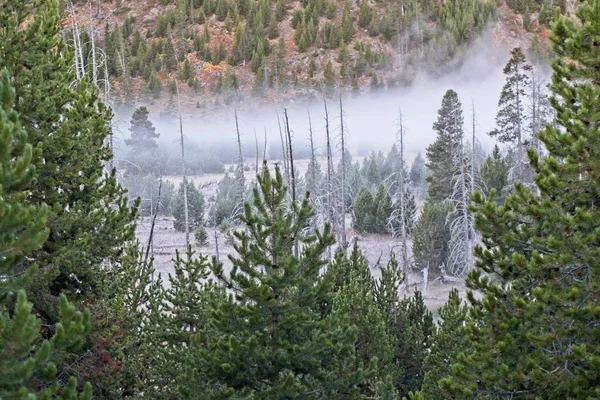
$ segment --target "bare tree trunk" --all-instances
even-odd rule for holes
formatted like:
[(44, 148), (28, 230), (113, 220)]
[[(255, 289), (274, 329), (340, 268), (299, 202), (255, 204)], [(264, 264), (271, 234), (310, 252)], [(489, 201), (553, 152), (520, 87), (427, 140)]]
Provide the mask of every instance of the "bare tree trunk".
[(243, 203), (244, 199), (245, 178), (244, 173), (244, 162), (241, 143), (241, 134), (239, 128), (239, 123), (238, 118), (237, 111), (234, 111), (237, 138), (238, 152), (238, 168), (239, 172), (238, 181), (238, 201)]
[(264, 139), (263, 156), (263, 163), (266, 161), (267, 157), (267, 134), (266, 127), (264, 127)]
[[(286, 132), (287, 136), (289, 153), (289, 157), (291, 173), (291, 178), (292, 200), (292, 204), (296, 204), (296, 186), (295, 171), (293, 155), (293, 148), (291, 136), (291, 131), (289, 125), (289, 120), (288, 116), (287, 109), (284, 109), (285, 125)], [(294, 254), (297, 258), (299, 254), (298, 242), (295, 234), (294, 236)], [(294, 220), (295, 222), (295, 215)]]
[(342, 154), (341, 159), (342, 168), (341, 173), (341, 243), (344, 253), (346, 253), (347, 243), (346, 237), (345, 210), (345, 192), (346, 170), (346, 155), (345, 136), (344, 132), (345, 128), (344, 126), (342, 98), (340, 94), (340, 124), (341, 146), (341, 150)]
[[(333, 165), (331, 143), (330, 136), (328, 111), (326, 102), (324, 99), (326, 141), (327, 163), (327, 209), (329, 219), (333, 226), (333, 231), (337, 240), (338, 233), (336, 217), (336, 207), (335, 194), (332, 183)], [(331, 259), (331, 245), (328, 249), (328, 258)]]
[(176, 86), (178, 104), (179, 118), (180, 135), (181, 149), (181, 157), (183, 177), (184, 201), (185, 230), (186, 247), (186, 251), (190, 248), (189, 230), (189, 218), (188, 199), (188, 195), (187, 190), (188, 186), (185, 160), (184, 139), (182, 119), (181, 108), (179, 93), (177, 82), (175, 82)]
[(311, 184), (308, 189), (312, 196), (316, 196), (316, 160), (314, 143), (313, 138), (313, 132), (311, 119), (310, 112), (308, 112), (309, 128), (310, 153), (310, 164), (312, 164), (311, 175)]
[(407, 238), (406, 215), (405, 192), (406, 191), (405, 184), (406, 180), (405, 175), (404, 144), (404, 131), (402, 111), (399, 109), (399, 129), (398, 133), (400, 142), (400, 160), (399, 183), (400, 199), (399, 197), (400, 207), (400, 231), (402, 259), (402, 267), (405, 276), (404, 283), (407, 287), (409, 283), (409, 264)]
[(154, 213), (152, 217), (152, 221), (149, 236), (145, 254), (144, 258), (144, 262), (142, 268), (142, 275), (147, 268), (150, 249), (153, 245), (153, 238), (155, 223), (157, 217), (158, 211), (158, 205), (160, 202), (161, 191), (162, 185), (162, 175), (159, 179), (158, 198), (157, 206), (154, 211)]
[(84, 72), (83, 58), (82, 55), (79, 29), (76, 20), (75, 12), (74, 7), (72, 1), (69, 1), (69, 9), (71, 16), (71, 20), (73, 40), (75, 53), (74, 55), (76, 78), (78, 80), (82, 79)]
[(472, 104), (472, 137), (471, 160), (471, 193), (475, 193), (475, 174), (476, 140), (476, 118), (474, 102)]
[(277, 115), (280, 136), (282, 151), (282, 155), (284, 167), (284, 174), (286, 182), (289, 186), (290, 180), (289, 172), (288, 155), (287, 141), (284, 137), (278, 112)]
[(89, 31), (91, 43), (92, 61), (92, 77), (94, 84), (98, 85), (97, 72), (96, 48), (95, 45), (95, 32), (94, 21), (93, 21), (91, 4), (92, 3), (88, 2), (90, 16)]
[(259, 149), (257, 136), (256, 129), (254, 129), (255, 143), (256, 151), (255, 170), (255, 175), (256, 185), (258, 185), (258, 180), (257, 175), (258, 177), (258, 171), (259, 153)]

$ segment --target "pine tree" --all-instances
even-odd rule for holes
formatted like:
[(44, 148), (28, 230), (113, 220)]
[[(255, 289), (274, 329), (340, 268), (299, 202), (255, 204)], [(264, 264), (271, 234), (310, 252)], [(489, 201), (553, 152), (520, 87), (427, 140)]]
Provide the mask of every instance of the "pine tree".
[(183, 64), (179, 74), (179, 77), (181, 81), (185, 82), (194, 77), (195, 75), (191, 64), (188, 58), (186, 57)]
[(455, 91), (449, 89), (443, 97), (441, 107), (438, 111), (438, 116), (437, 120), (433, 125), (433, 129), (437, 134), (436, 141), (427, 148), (426, 155), (429, 174), (426, 179), (428, 183), (428, 196), (431, 201), (440, 202), (451, 197), (454, 184), (454, 180), (453, 176), (455, 171), (454, 156), (462, 138), (463, 134), (463, 121), (462, 106)]
[(350, 11), (349, 5), (347, 2), (343, 11), (342, 17), (341, 28), (341, 33), (342, 39), (347, 43), (351, 43), (354, 32), (352, 17)]
[[(323, 373), (319, 367), (327, 358), (326, 343), (321, 341), (319, 315), (320, 301), (328, 292), (328, 285), (320, 273), (323, 264), (322, 255), (333, 240), (328, 228), (323, 232), (306, 233), (304, 229), (312, 215), (309, 199), (305, 197), (301, 203), (293, 203), (290, 212), (286, 212), (287, 198), (282, 176), (277, 166), (274, 178), (265, 166), (254, 190), (253, 205), (246, 203), (241, 221), (247, 226), (246, 230), (236, 232), (235, 254), (229, 257), (233, 265), (230, 274), (225, 272), (222, 264), (214, 262), (211, 268), (214, 275), (223, 285), (234, 292), (236, 297), (224, 294), (212, 304), (210, 327), (215, 330), (209, 334), (200, 333), (195, 346), (190, 349), (197, 361), (190, 366), (191, 381), (207, 381), (214, 389), (216, 398), (233, 394), (246, 396), (322, 398), (320, 380)], [(303, 250), (299, 257), (293, 256), (294, 241), (299, 242)]]
[(375, 217), (374, 200), (370, 190), (363, 186), (360, 191), (354, 202), (352, 216), (352, 228), (359, 232), (373, 232), (375, 229)]
[(412, 185), (415, 189), (419, 198), (425, 194), (426, 184), (426, 179), (425, 162), (419, 152), (413, 161), (410, 170), (410, 181)]
[(163, 58), (163, 64), (167, 72), (173, 72), (177, 70), (178, 63), (176, 57), (175, 53), (175, 49), (172, 42), (170, 38), (166, 40)]
[(508, 185), (509, 162), (506, 156), (501, 155), (500, 148), (496, 145), (495, 145), (491, 155), (486, 158), (480, 169), (480, 177), (485, 195), (489, 195), (493, 189), (495, 191), (494, 198), (499, 205), (504, 202), (504, 188)]
[(359, 26), (364, 29), (364, 28), (368, 27), (371, 22), (373, 15), (372, 11), (368, 4), (367, 0), (362, 0), (360, 5), (359, 18)]
[(333, 66), (330, 60), (327, 62), (324, 72), (324, 76), (325, 84), (327, 87), (332, 88), (335, 84), (335, 73), (333, 69)]
[(137, 175), (151, 173), (160, 173), (160, 165), (156, 162), (158, 157), (157, 146), (156, 139), (161, 135), (157, 133), (153, 124), (149, 119), (149, 112), (145, 106), (136, 109), (131, 117), (129, 130), (131, 134), (130, 138), (125, 140), (125, 144), (131, 148), (128, 154), (128, 163), (126, 167), (127, 174), (132, 175)]
[(385, 185), (379, 185), (373, 201), (374, 217), (374, 233), (388, 233), (388, 228), (387, 230), (388, 221), (392, 213), (393, 209), (392, 205), (392, 201), (384, 186)]
[(45, 224), (50, 211), (45, 204), (33, 205), (24, 202), (28, 195), (28, 189), (34, 179), (35, 169), (32, 161), (35, 151), (19, 121), (19, 116), (13, 109), (15, 93), (11, 86), (8, 72), (4, 68), (0, 73), (0, 274), (2, 278), (0, 285), (0, 372), (0, 397), (9, 399), (42, 398), (75, 399), (91, 399), (91, 386), (86, 384), (82, 393), (78, 393), (76, 378), (65, 376), (60, 381), (56, 379), (57, 369), (55, 362), (62, 362), (64, 351), (75, 351), (80, 348), (89, 329), (89, 312), (81, 313), (68, 303), (64, 295), (60, 297), (60, 318), (50, 339), (41, 340), (41, 321), (32, 311), (32, 306), (22, 288), (37, 272), (34, 267), (24, 268), (23, 262), (28, 254), (42, 246), (49, 234)]
[[(96, 304), (98, 280), (104, 268), (109, 268), (119, 260), (122, 244), (134, 238), (136, 207), (129, 209), (123, 188), (117, 183), (114, 170), (107, 174), (103, 170), (112, 157), (109, 142), (111, 113), (99, 99), (98, 89), (85, 77), (76, 82), (72, 67), (73, 57), (63, 38), (58, 1), (27, 3), (16, 1), (5, 1), (0, 10), (0, 46), (3, 50), (0, 66), (8, 70), (15, 88), (15, 109), (33, 147), (42, 151), (34, 153), (37, 177), (31, 184), (24, 203), (39, 206), (44, 203), (48, 205), (48, 238), (40, 249), (31, 253), (20, 268), (36, 263), (41, 270), (27, 285), (29, 299), (33, 304), (36, 314), (44, 316), (45, 333), (56, 332), (63, 306), (62, 294), (69, 296), (71, 301), (84, 301), (95, 311), (101, 309), (102, 304)], [(79, 372), (83, 358), (80, 354), (73, 354), (80, 346), (67, 349), (68, 359), (57, 364), (57, 373), (64, 376)], [(91, 348), (81, 349), (87, 353)]]
[[(533, 170), (539, 171), (534, 179), (540, 191), (539, 196), (519, 183), (501, 207), (491, 200), (476, 195), (477, 227), (483, 235), (483, 245), (476, 250), (478, 268), (471, 273), (467, 281), (468, 288), (482, 294), (479, 300), (470, 292), (467, 297), (472, 306), (473, 322), (468, 325), (469, 337), (474, 350), (461, 359), (453, 369), (455, 377), (441, 381), (444, 387), (460, 397), (473, 398), (480, 392), (492, 397), (515, 393), (524, 399), (547, 398), (594, 398), (600, 396), (598, 358), (600, 346), (597, 324), (597, 307), (592, 300), (598, 290), (598, 281), (592, 278), (598, 273), (597, 212), (599, 143), (597, 132), (598, 111), (600, 106), (600, 85), (597, 80), (597, 70), (600, 60), (594, 41), (586, 39), (600, 36), (600, 0), (582, 2), (577, 12), (578, 22), (563, 16), (553, 23), (551, 36), (555, 54), (560, 55), (553, 65), (552, 91), (555, 97), (551, 103), (556, 111), (558, 127), (549, 126), (539, 135), (549, 154), (542, 161), (534, 151), (528, 151)], [(489, 279), (490, 274), (498, 278), (496, 283)]]
[(210, 395), (209, 386), (205, 380), (196, 381), (187, 379), (190, 368), (195, 367), (196, 360), (189, 346), (202, 345), (196, 341), (200, 332), (206, 332), (210, 314), (209, 306), (216, 296), (222, 295), (221, 289), (215, 287), (207, 280), (210, 269), (210, 260), (205, 256), (200, 255), (196, 257), (189, 248), (184, 257), (176, 251), (173, 267), (173, 273), (169, 273), (166, 288), (159, 286), (157, 292), (148, 305), (148, 316), (145, 321), (144, 338), (142, 345), (142, 351), (145, 357), (146, 369), (144, 376), (146, 380), (143, 390), (149, 397), (158, 399), (175, 398), (189, 398), (201, 393), (208, 397)]
[(430, 274), (437, 272), (441, 272), (439, 268), (445, 266), (447, 261), (449, 250), (450, 231), (446, 221), (449, 214), (452, 210), (452, 206), (448, 203), (435, 203), (427, 199), (420, 214), (415, 224), (412, 234), (415, 265), (419, 268), (429, 268)]
[(495, 137), (501, 142), (511, 144), (514, 149), (514, 163), (511, 174), (511, 184), (517, 181), (531, 185), (533, 181), (532, 171), (527, 166), (525, 143), (527, 136), (527, 129), (530, 125), (530, 116), (526, 109), (526, 97), (531, 90), (531, 78), (532, 66), (527, 62), (521, 47), (511, 49), (511, 57), (503, 71), (506, 76), (506, 82), (502, 90), (498, 104), (499, 108), (496, 118), (497, 128), (490, 132), (490, 136)]
[(423, 364), (425, 374), (421, 391), (423, 396), (427, 399), (443, 399), (447, 395), (439, 385), (440, 380), (451, 376), (451, 370), (447, 367), (457, 362), (460, 354), (470, 351), (470, 345), (465, 325), (467, 318), (468, 309), (465, 305), (461, 305), (461, 300), (457, 289), (452, 289), (445, 305), (439, 309), (440, 320), (437, 330), (433, 336), (431, 341), (430, 352), (426, 357)]
[[(190, 227), (189, 226), (190, 231), (194, 230), (198, 227), (203, 225), (205, 208), (205, 201), (202, 192), (198, 190), (192, 182), (188, 182), (187, 192), (188, 210), (189, 221)], [(175, 229), (180, 232), (185, 231), (184, 198), (183, 182), (181, 183), (179, 188), (174, 197), (171, 203), (171, 211), (174, 218), (173, 225)]]
[(381, 271), (381, 277), (376, 283), (375, 298), (384, 318), (387, 330), (391, 337), (394, 348), (393, 358), (396, 369), (393, 379), (393, 384), (400, 395), (405, 395), (411, 391), (418, 390), (421, 386), (424, 374), (423, 367), (423, 361), (429, 349), (429, 339), (434, 330), (432, 314), (427, 310), (420, 292), (416, 291), (413, 297), (399, 299), (398, 292), (400, 286), (404, 280), (404, 275), (393, 253), (387, 265)]

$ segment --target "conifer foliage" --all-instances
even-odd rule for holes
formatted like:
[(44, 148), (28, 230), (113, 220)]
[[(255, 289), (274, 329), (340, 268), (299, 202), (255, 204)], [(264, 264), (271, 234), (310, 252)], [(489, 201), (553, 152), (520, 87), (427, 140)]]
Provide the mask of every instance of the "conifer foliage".
[(8, 72), (4, 69), (0, 74), (0, 274), (1, 278), (0, 291), (0, 398), (13, 399), (37, 398), (42, 399), (91, 399), (91, 386), (86, 383), (84, 392), (78, 393), (76, 379), (72, 377), (62, 380), (56, 378), (56, 361), (62, 361), (61, 352), (76, 350), (80, 348), (89, 329), (89, 312), (82, 313), (69, 303), (64, 295), (60, 297), (60, 318), (55, 327), (55, 332), (48, 340), (41, 340), (41, 321), (32, 311), (32, 305), (21, 287), (37, 273), (35, 267), (24, 271), (23, 261), (30, 252), (38, 249), (46, 239), (48, 231), (45, 225), (49, 209), (44, 205), (29, 205), (23, 202), (27, 197), (27, 190), (34, 177), (35, 169), (32, 163), (33, 148), (20, 124), (18, 115), (13, 109), (15, 93), (10, 84)]
[[(552, 90), (556, 96), (551, 100), (557, 116), (558, 127), (547, 126), (540, 136), (549, 154), (542, 161), (534, 151), (528, 152), (532, 167), (538, 172), (535, 179), (540, 195), (519, 184), (501, 207), (491, 200), (476, 195), (477, 225), (483, 236), (483, 245), (476, 250), (478, 268), (470, 274), (467, 283), (470, 289), (479, 291), (484, 297), (480, 300), (469, 294), (474, 322), (468, 326), (473, 351), (462, 357), (454, 368), (454, 378), (442, 381), (447, 389), (464, 398), (500, 397), (515, 393), (524, 399), (549, 398), (596, 398), (600, 396), (598, 306), (595, 300), (598, 292), (598, 212), (596, 204), (600, 178), (598, 166), (600, 144), (598, 134), (600, 99), (600, 83), (597, 78), (600, 58), (597, 39), (600, 35), (600, 0), (591, 0), (582, 3), (577, 12), (577, 21), (561, 17), (552, 24), (552, 40), (555, 52), (559, 57), (553, 64)], [(488, 275), (496, 276), (500, 281), (489, 280)]]

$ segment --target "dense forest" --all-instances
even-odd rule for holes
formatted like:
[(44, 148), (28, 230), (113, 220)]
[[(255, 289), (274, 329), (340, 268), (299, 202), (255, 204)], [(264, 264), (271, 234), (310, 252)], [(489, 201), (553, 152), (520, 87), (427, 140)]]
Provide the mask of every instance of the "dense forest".
[[(321, 96), (341, 91), (364, 91), (408, 84), (422, 71), (435, 75), (447, 73), (461, 63), (469, 46), (489, 27), (501, 18), (506, 18), (505, 29), (524, 37), (528, 50), (538, 58), (547, 57), (546, 39), (549, 23), (556, 9), (565, 14), (568, 8), (567, 0), (523, 0), (503, 2), (471, 0), (466, 1), (408, 0), (381, 1), (299, 0), (202, 0), (106, 1), (63, 0), (62, 4), (69, 33), (67, 39), (75, 48), (76, 74), (80, 76), (87, 72), (105, 92), (113, 94), (104, 97), (117, 104), (135, 102), (140, 96), (163, 100), (163, 108), (174, 108), (173, 99), (181, 90), (200, 108), (210, 107), (215, 98), (230, 103), (250, 92), (254, 97), (274, 98), (306, 95)], [(498, 6), (505, 8), (500, 16)]]
[[(292, 142), (293, 126), (286, 109), (279, 114), (281, 150), (272, 164), (256, 138), (255, 160), (249, 163), (242, 149), (237, 113), (236, 159), (229, 165), (200, 153), (189, 156), (180, 115), (180, 155), (163, 154), (149, 110), (136, 107), (130, 121), (126, 160), (113, 159), (111, 107), (106, 105), (108, 80), (99, 77), (63, 28), (68, 7), (57, 0), (3, 0), (0, 9), (0, 399), (89, 399), (93, 398), (206, 399), (600, 399), (599, 263), (599, 237), (600, 133), (600, 0), (583, 0), (574, 15), (549, 14), (550, 3), (524, 0), (510, 5), (527, 14), (545, 15), (553, 48), (552, 81), (545, 87), (522, 48), (511, 49), (498, 102), (495, 129), (487, 133), (499, 144), (487, 156), (476, 140), (474, 116), (466, 113), (456, 90), (444, 93), (432, 128), (437, 138), (408, 165), (402, 111), (397, 112), (397, 145), (356, 162), (346, 148), (344, 98), (324, 99), (325, 163), (316, 155), (310, 114), (310, 149), (301, 157)], [(261, 77), (269, 52), (264, 32), (289, 11), (283, 0), (272, 11), (268, 2), (180, 1), (146, 39), (122, 26), (105, 37), (138, 42), (139, 55), (162, 41), (166, 53), (176, 46), (171, 37), (212, 16), (233, 27), (237, 51), (211, 50), (210, 58), (254, 63)], [(494, 9), (486, 2), (421, 2), (413, 11), (395, 10), (395, 2), (372, 7), (362, 1), (358, 24), (376, 36), (397, 35), (397, 22), (424, 12), (450, 25), (447, 15), (464, 6), (471, 10), (460, 20), (474, 30)], [(309, 2), (294, 14), (298, 51), (325, 45), (343, 50), (352, 40), (353, 22), (328, 2)], [(185, 232), (185, 244), (175, 252), (168, 274), (157, 272), (152, 238), (158, 214), (169, 217), (175, 230)], [(435, 316), (412, 281), (415, 269), (449, 282), (465, 279), (468, 291), (464, 300), (454, 288)], [(392, 237), (398, 248), (380, 265), (369, 263), (357, 238), (348, 237), (348, 232)], [(210, 199), (189, 177), (210, 170), (224, 174)], [(148, 241), (141, 242), (135, 233), (141, 217), (152, 221)], [(155, 74), (157, 58), (137, 62)], [(169, 172), (183, 177), (179, 187), (163, 177)], [(331, 22), (323, 33), (319, 18), (342, 21), (340, 27)], [(209, 257), (201, 250), (212, 242), (217, 255)], [(232, 251), (218, 251), (223, 245), (223, 231)], [(308, 158), (306, 171), (298, 170), (302, 157)], [(142, 74), (129, 69), (109, 74)], [(197, 37), (206, 50), (210, 40)], [(462, 32), (461, 25), (443, 32)], [(188, 25), (177, 18), (188, 15)]]

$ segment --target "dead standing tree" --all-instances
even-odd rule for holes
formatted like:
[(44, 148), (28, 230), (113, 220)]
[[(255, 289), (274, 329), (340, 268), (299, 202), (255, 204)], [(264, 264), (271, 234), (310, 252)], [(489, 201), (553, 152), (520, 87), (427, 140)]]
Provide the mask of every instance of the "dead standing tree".
[(341, 199), (340, 203), (341, 233), (341, 239), (340, 246), (345, 254), (347, 247), (345, 218), (346, 214), (346, 194), (345, 190), (346, 178), (346, 154), (345, 131), (347, 131), (344, 121), (344, 114), (341, 94), (339, 99), (340, 115), (340, 134), (341, 156), (340, 186)]

